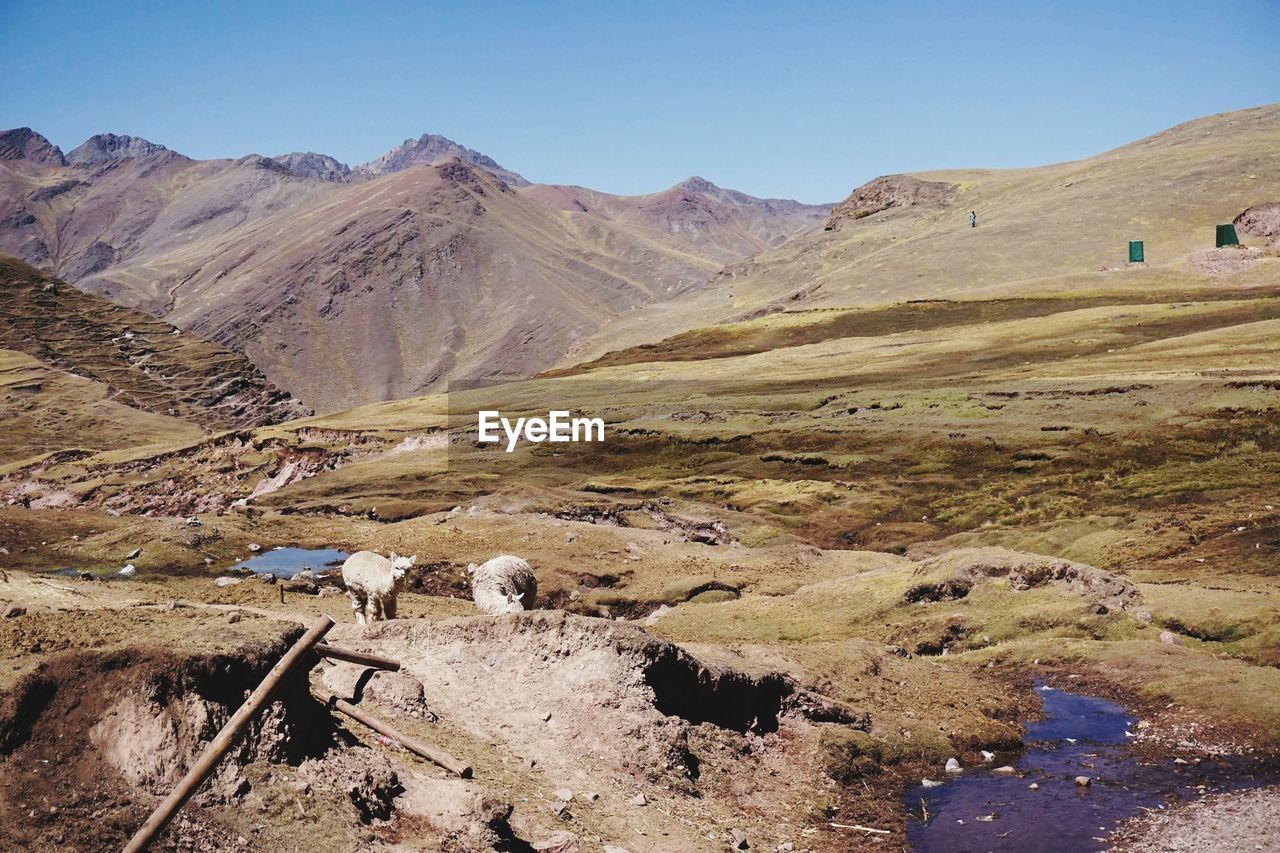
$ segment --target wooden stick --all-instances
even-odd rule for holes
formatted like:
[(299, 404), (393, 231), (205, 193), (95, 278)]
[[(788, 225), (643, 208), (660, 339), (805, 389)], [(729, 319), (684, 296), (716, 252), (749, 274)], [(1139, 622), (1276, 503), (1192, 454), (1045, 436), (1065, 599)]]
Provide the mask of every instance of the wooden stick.
[(147, 850), (184, 804), (199, 788), (218, 763), (230, 750), (238, 737), (256, 715), (269, 701), (284, 676), (300, 662), (335, 624), (332, 618), (326, 615), (313, 622), (306, 632), (277, 663), (221, 730), (170, 794), (155, 810), (124, 848), (125, 853)]
[(884, 834), (891, 834), (890, 830), (879, 829), (857, 825), (849, 825), (832, 822), (829, 825), (836, 828), (855, 830), (869, 833)]
[(315, 648), (316, 652), (323, 657), (340, 660), (395, 672), (400, 670), (401, 666), (400, 662), (389, 658), (338, 647), (325, 643), (318, 643)]
[(316, 695), (318, 700), (363, 724), (373, 730), (398, 742), (407, 749), (427, 759), (464, 779), (472, 778), (472, 768), (447, 753), (428, 746), (400, 732), (392, 726), (352, 705), (348, 702), (331, 693)]

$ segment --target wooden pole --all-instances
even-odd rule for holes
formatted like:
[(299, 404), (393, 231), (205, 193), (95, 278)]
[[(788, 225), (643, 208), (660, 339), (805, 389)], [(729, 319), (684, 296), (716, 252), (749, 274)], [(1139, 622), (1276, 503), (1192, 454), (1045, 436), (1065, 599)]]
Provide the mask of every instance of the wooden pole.
[(428, 746), (404, 734), (385, 722), (352, 705), (348, 702), (331, 693), (316, 695), (318, 700), (365, 725), (371, 729), (396, 741), (407, 749), (427, 759), (464, 779), (471, 778), (473, 772), (471, 767), (446, 753)]
[(389, 658), (338, 647), (325, 643), (316, 644), (315, 650), (320, 656), (333, 659), (340, 660), (395, 672), (400, 670), (401, 666), (400, 662)]
[(147, 850), (184, 804), (197, 790), (234, 744), (238, 737), (256, 715), (269, 701), (284, 676), (300, 662), (335, 624), (332, 618), (326, 615), (313, 622), (306, 632), (277, 663), (216, 736), (199, 758), (170, 794), (155, 810), (124, 849), (126, 853)]

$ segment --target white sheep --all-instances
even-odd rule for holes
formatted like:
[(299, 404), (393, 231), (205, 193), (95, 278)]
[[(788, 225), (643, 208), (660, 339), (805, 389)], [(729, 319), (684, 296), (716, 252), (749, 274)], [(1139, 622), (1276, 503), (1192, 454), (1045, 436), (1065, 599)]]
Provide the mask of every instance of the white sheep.
[(528, 562), (521, 558), (508, 555), (499, 555), (478, 566), (470, 563), (468, 570), (475, 603), (482, 612), (495, 615), (520, 612), (533, 607), (537, 597), (537, 579)]
[(347, 558), (342, 567), (342, 578), (350, 596), (357, 623), (362, 625), (386, 619), (394, 619), (396, 615), (397, 596), (403, 587), (407, 570), (416, 563), (416, 557), (401, 557), (392, 552), (388, 558), (369, 551), (360, 551)]

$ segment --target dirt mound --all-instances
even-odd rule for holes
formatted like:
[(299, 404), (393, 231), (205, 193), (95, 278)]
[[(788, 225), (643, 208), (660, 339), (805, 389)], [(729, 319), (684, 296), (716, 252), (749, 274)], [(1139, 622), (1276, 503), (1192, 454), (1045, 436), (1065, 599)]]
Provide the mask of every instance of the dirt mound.
[(1218, 248), (1201, 250), (1192, 254), (1190, 260), (1191, 265), (1198, 273), (1219, 277), (1229, 276), (1246, 271), (1258, 265), (1263, 260), (1263, 253), (1258, 249), (1241, 246), (1229, 246)]
[(976, 585), (997, 578), (1006, 578), (1010, 589), (1020, 591), (1049, 586), (1058, 587), (1065, 593), (1081, 596), (1088, 601), (1094, 613), (1135, 610), (1141, 601), (1136, 587), (1125, 577), (1081, 563), (994, 547), (955, 550), (923, 561), (915, 573), (931, 578), (909, 588), (902, 598), (908, 603), (945, 601), (965, 598)]
[(814, 719), (846, 722), (861, 719), (852, 709), (800, 689), (789, 677), (777, 672), (744, 672), (724, 665), (704, 663), (677, 646), (653, 637), (637, 626), (554, 611), (535, 611), (511, 616), (450, 619), (440, 622), (401, 620), (375, 625), (365, 636), (365, 645), (401, 659), (403, 670), (422, 681), (433, 708), (444, 720), (464, 721), (468, 731), (480, 740), (498, 744), (518, 759), (580, 775), (586, 767), (615, 774), (641, 774), (659, 767), (687, 780), (697, 777), (697, 761), (688, 751), (687, 727), (704, 723), (735, 734), (756, 735), (778, 731), (781, 717), (790, 711)]
[(824, 230), (834, 230), (847, 221), (861, 219), (891, 208), (920, 206), (941, 207), (951, 203), (959, 190), (955, 184), (923, 180), (907, 175), (890, 175), (877, 178), (858, 188), (834, 209)]
[(1237, 230), (1245, 234), (1263, 239), (1271, 243), (1280, 243), (1280, 202), (1267, 202), (1248, 208), (1233, 220)]
[[(184, 657), (161, 651), (74, 652), (52, 658), (0, 698), (0, 816), (13, 843), (32, 849), (47, 849), (56, 845), (119, 846), (143, 820), (158, 796), (165, 794), (278, 658), (296, 631), (276, 642), (244, 649), (240, 654)], [(276, 701), (254, 724), (194, 803), (211, 806), (243, 795), (249, 788), (241, 768), (258, 759), (293, 763), (326, 750), (334, 731), (327, 714), (310, 697), (304, 680), (287, 682)]]

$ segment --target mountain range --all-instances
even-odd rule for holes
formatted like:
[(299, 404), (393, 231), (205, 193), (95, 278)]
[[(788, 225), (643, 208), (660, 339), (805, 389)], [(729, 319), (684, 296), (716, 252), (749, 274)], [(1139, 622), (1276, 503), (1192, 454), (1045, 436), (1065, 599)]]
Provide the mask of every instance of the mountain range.
[[(82, 289), (149, 314), (246, 356), (272, 382), (312, 409), (332, 411), (444, 389), (450, 381), (522, 377), (587, 362), (626, 348), (633, 360), (696, 330), (781, 313), (854, 308), (919, 300), (1033, 296), (1213, 286), (1228, 268), (1248, 269), (1257, 259), (1246, 254), (1213, 256), (1214, 225), (1233, 222), (1265, 243), (1280, 232), (1280, 106), (1272, 105), (1199, 119), (1084, 160), (1025, 169), (975, 169), (883, 176), (855, 189), (837, 206), (757, 198), (693, 177), (655, 194), (620, 196), (578, 186), (533, 183), (482, 153), (429, 133), (354, 167), (315, 152), (201, 161), (133, 136), (96, 135), (67, 154), (27, 127), (0, 133), (0, 249)], [(1128, 241), (1145, 241), (1146, 262), (1127, 264)]]
[(141, 138), (101, 133), (66, 155), (28, 127), (0, 133), (0, 248), (87, 291), (155, 315), (248, 356), (273, 381), (316, 409), (330, 410), (421, 393), (455, 379), (526, 375), (559, 362), (588, 336), (635, 309), (699, 287), (725, 265), (822, 227), (831, 206), (755, 198), (695, 177), (651, 196), (618, 196), (578, 187), (535, 185), (492, 159), (440, 136), (427, 134), (354, 169), (326, 155), (309, 152), (200, 162)]

